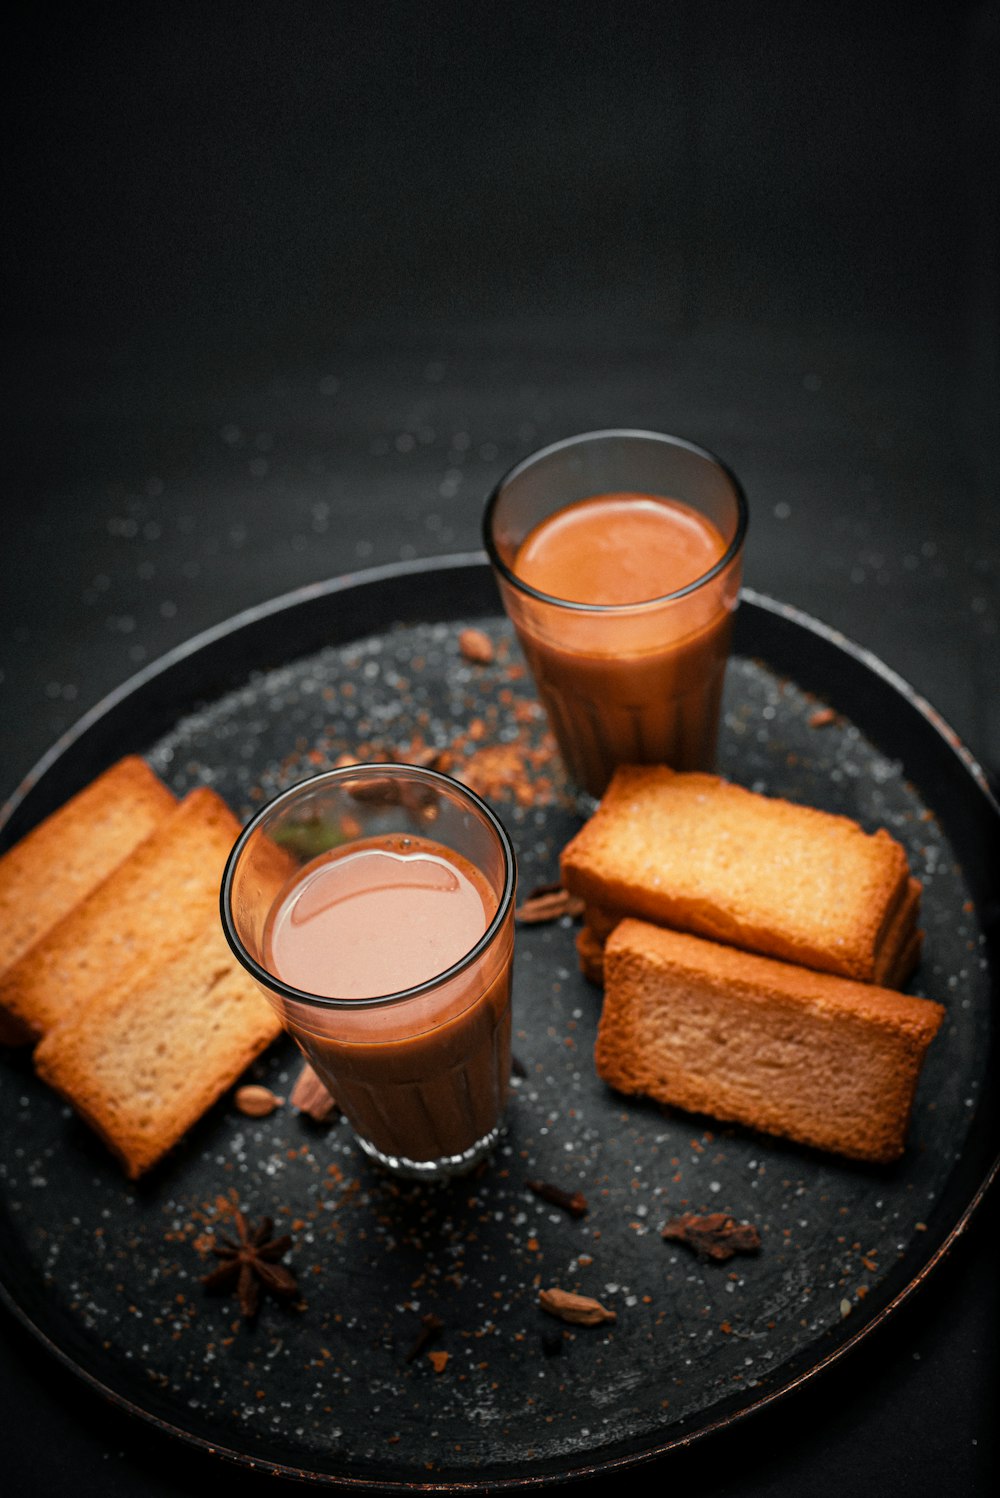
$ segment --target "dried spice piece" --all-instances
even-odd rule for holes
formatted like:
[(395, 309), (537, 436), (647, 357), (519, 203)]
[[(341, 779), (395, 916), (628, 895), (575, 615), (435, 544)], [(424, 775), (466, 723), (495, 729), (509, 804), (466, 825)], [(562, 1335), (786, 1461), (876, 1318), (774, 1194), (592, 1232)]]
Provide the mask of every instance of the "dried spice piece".
[(466, 628), (461, 631), (458, 637), (458, 645), (460, 653), (465, 659), (475, 664), (491, 664), (495, 658), (495, 651), (493, 643), (483, 631), (473, 628)]
[(353, 800), (364, 803), (387, 806), (399, 804), (401, 799), (401, 783), (390, 776), (365, 778), (347, 788)]
[(263, 1117), (271, 1115), (284, 1101), (265, 1086), (250, 1084), (241, 1087), (235, 1092), (234, 1100), (237, 1110), (248, 1117)]
[(515, 920), (522, 924), (534, 924), (552, 921), (568, 916), (575, 918), (582, 916), (584, 908), (583, 900), (571, 894), (557, 883), (537, 886), (515, 911)]
[(838, 715), (832, 707), (824, 707), (814, 711), (808, 719), (808, 723), (811, 728), (821, 728), (837, 723)]
[(304, 1113), (317, 1122), (325, 1122), (340, 1110), (336, 1100), (308, 1062), (306, 1061), (293, 1088), (290, 1099), (292, 1106)]
[(440, 1335), (444, 1326), (444, 1321), (433, 1312), (429, 1312), (422, 1317), (421, 1330), (405, 1356), (405, 1362), (410, 1363), (416, 1360)]
[[(376, 776), (349, 787), (349, 793), (354, 800), (372, 805), (388, 807), (400, 806), (414, 814), (426, 813), (436, 802), (435, 791), (429, 786), (390, 776)], [(435, 764), (416, 763), (416, 758), (422, 758), (422, 751), (416, 751), (414, 757), (408, 757), (405, 762), (413, 764), (415, 768), (435, 768)], [(434, 750), (434, 761), (438, 759), (438, 752)]]
[(561, 1320), (577, 1325), (592, 1326), (617, 1320), (616, 1312), (608, 1309), (595, 1299), (556, 1288), (539, 1290), (539, 1303), (544, 1310)]
[(299, 1295), (297, 1280), (291, 1270), (279, 1262), (292, 1246), (292, 1238), (286, 1235), (273, 1239), (274, 1220), (265, 1216), (255, 1230), (251, 1229), (243, 1213), (237, 1209), (235, 1216), (238, 1242), (220, 1235), (211, 1252), (223, 1262), (201, 1281), (209, 1294), (224, 1294), (236, 1290), (243, 1318), (253, 1320), (259, 1308), (262, 1289), (281, 1300), (290, 1301)]
[(543, 1357), (550, 1358), (561, 1355), (564, 1349), (563, 1334), (553, 1331), (543, 1333), (541, 1339)]
[(527, 1189), (542, 1200), (566, 1211), (572, 1216), (577, 1218), (585, 1216), (589, 1210), (587, 1200), (581, 1191), (571, 1193), (553, 1184), (538, 1180), (530, 1180), (526, 1182)]
[(739, 1253), (754, 1254), (760, 1249), (760, 1236), (757, 1229), (751, 1225), (738, 1223), (730, 1216), (722, 1212), (704, 1215), (687, 1213), (666, 1223), (660, 1232), (664, 1240), (682, 1243), (691, 1248), (700, 1257), (722, 1262)]
[(400, 761), (416, 768), (438, 770), (444, 769), (450, 757), (449, 751), (431, 746), (409, 749), (405, 754), (400, 756)]

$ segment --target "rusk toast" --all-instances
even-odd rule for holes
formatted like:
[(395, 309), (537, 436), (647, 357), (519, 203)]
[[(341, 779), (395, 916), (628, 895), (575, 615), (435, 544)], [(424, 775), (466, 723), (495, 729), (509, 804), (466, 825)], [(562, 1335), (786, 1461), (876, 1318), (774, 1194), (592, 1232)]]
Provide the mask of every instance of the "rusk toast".
[(865, 1161), (887, 1163), (902, 1154), (915, 1089), (924, 1055), (946, 1012), (936, 1003), (769, 959), (632, 919), (624, 919), (607, 940), (604, 955), (605, 995), (595, 1052), (596, 1071), (611, 1087)]
[(272, 1008), (229, 951), (214, 911), (198, 931), (150, 971), (108, 983), (84, 1011), (53, 1028), (38, 1045), (33, 1056), (38, 1074), (72, 1104), (122, 1162), (129, 1177), (135, 1179), (157, 1162), (276, 1037), (282, 1027)]
[[(900, 989), (908, 982), (919, 962), (923, 936), (916, 923), (922, 889), (920, 882), (912, 878), (908, 882), (907, 891), (892, 920), (876, 956), (874, 981), (881, 986)], [(581, 969), (589, 980), (598, 984), (602, 982), (603, 948), (607, 938), (628, 912), (615, 913), (605, 908), (591, 905), (584, 908), (584, 922), (577, 943)]]
[(128, 982), (166, 961), (217, 908), (220, 881), (226, 859), (241, 827), (224, 802), (209, 788), (193, 790), (148, 837), (95, 888), (21, 956), (0, 979), (0, 1005), (35, 1038), (62, 1021), (79, 1016), (107, 986)]
[[(907, 943), (919, 900), (919, 885), (910, 880), (904, 848), (883, 829), (869, 835), (848, 818), (751, 792), (712, 775), (674, 772), (663, 766), (626, 767), (618, 768), (596, 812), (562, 852), (561, 872), (564, 888), (603, 912), (609, 924), (627, 915), (804, 966), (869, 983), (877, 979), (880, 958), (894, 942)], [(594, 936), (606, 935), (595, 922)]]
[[(176, 798), (140, 757), (130, 755), (118, 761), (27, 834), (0, 859), (0, 976), (4, 973), (90, 893), (176, 808)], [(30, 1039), (30, 1032), (12, 1016), (0, 1010), (0, 1040), (14, 1043)]]

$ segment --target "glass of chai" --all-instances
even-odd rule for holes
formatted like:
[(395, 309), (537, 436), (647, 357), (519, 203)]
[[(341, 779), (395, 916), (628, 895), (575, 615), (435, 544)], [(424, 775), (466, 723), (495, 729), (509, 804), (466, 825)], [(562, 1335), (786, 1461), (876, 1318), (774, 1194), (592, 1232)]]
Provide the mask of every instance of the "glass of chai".
[(366, 1153), (395, 1173), (432, 1181), (463, 1173), (489, 1152), (500, 1132), (510, 1074), (510, 1013), (516, 871), (512, 844), (502, 824), (477, 796), (445, 775), (399, 764), (349, 766), (315, 776), (278, 796), (251, 820), (236, 843), (223, 874), (221, 916), (228, 941), (342, 1110)]
[(617, 764), (664, 763), (679, 771), (713, 769), (722, 688), (740, 582), (748, 506), (737, 478), (712, 454), (680, 438), (638, 430), (605, 430), (569, 437), (525, 458), (504, 476), (490, 496), (484, 518), (484, 539), (506, 610), (515, 627), (566, 766), (583, 799), (601, 796)]

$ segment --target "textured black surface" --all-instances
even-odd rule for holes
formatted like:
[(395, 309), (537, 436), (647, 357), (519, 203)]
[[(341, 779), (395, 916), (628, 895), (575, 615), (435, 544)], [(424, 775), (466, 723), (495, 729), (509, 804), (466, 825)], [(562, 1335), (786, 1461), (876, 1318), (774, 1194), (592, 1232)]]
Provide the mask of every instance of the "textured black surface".
[[(569, 1476), (669, 1447), (788, 1387), (865, 1329), (924, 1269), (956, 1225), (997, 1150), (989, 1103), (992, 974), (977, 915), (983, 875), (968, 883), (943, 825), (911, 783), (943, 748), (960, 801), (995, 833), (996, 815), (971, 773), (926, 719), (902, 762), (871, 742), (894, 743), (896, 719), (913, 705), (856, 655), (764, 604), (748, 603), (739, 616), (746, 649), (728, 673), (719, 768), (736, 781), (892, 829), (924, 885), (925, 951), (915, 990), (948, 1004), (949, 1018), (924, 1067), (906, 1158), (892, 1169), (871, 1169), (613, 1095), (595, 1077), (591, 1058), (599, 995), (578, 973), (570, 922), (520, 929), (516, 964), (515, 1049), (526, 1075), (515, 1080), (507, 1132), (491, 1160), (471, 1177), (438, 1190), (399, 1184), (365, 1163), (344, 1123), (317, 1130), (286, 1107), (262, 1121), (244, 1118), (225, 1100), (139, 1189), (126, 1185), (114, 1163), (19, 1057), (7, 1058), (0, 1081), (0, 1127), (19, 1145), (1, 1168), (0, 1264), (7, 1293), (24, 1316), (88, 1377), (157, 1423), (238, 1458), (336, 1480), (493, 1483)], [(403, 754), (418, 742), (453, 750), (455, 772), (477, 783), (501, 744), (522, 768), (492, 795), (516, 842), (523, 891), (554, 876), (559, 850), (578, 824), (508, 624), (474, 615), (497, 642), (495, 664), (465, 662), (457, 644), (463, 621), (391, 625), (443, 590), (493, 600), (487, 568), (413, 569), (289, 604), (268, 617), (272, 651), (326, 629), (340, 643), (262, 672), (215, 700), (204, 686), (238, 668), (261, 621), (248, 621), (140, 684), (92, 728), (90, 740), (139, 746), (178, 793), (209, 783), (245, 818), (263, 798), (348, 754)], [(234, 1203), (255, 1220), (266, 1213), (292, 1229), (305, 1309), (267, 1307), (256, 1328), (239, 1327), (235, 1307), (204, 1297), (212, 1233), (226, 1230)], [(706, 1265), (658, 1237), (662, 1221), (683, 1211), (722, 1210), (760, 1227), (760, 1256)], [(613, 1328), (560, 1331), (537, 1306), (539, 1284), (596, 1295), (618, 1313)], [(814, 725), (821, 642), (851, 691), (870, 700), (868, 720)], [(75, 782), (77, 745), (68, 744), (18, 810), (22, 822)], [(524, 1186), (533, 1178), (586, 1194), (591, 1211), (579, 1222), (539, 1202)], [(446, 1369), (405, 1357), (428, 1310), (442, 1317)], [(287, 1098), (299, 1064), (286, 1041), (255, 1066), (253, 1076)], [(175, 698), (177, 672), (193, 708), (154, 743), (141, 736)], [(770, 625), (784, 651), (780, 675), (759, 661)], [(354, 639), (357, 624), (383, 610), (386, 629)], [(814, 692), (795, 685), (797, 659)]]

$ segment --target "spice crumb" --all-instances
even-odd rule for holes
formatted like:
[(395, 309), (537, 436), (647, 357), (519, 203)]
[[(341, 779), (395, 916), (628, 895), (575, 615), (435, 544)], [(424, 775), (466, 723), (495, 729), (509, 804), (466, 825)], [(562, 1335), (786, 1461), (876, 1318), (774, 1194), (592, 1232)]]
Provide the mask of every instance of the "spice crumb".
[(558, 1318), (576, 1325), (595, 1326), (605, 1322), (611, 1322), (617, 1320), (617, 1314), (604, 1306), (594, 1298), (576, 1294), (553, 1287), (540, 1290), (539, 1301), (542, 1308)]
[(260, 1085), (250, 1084), (239, 1087), (234, 1096), (234, 1102), (238, 1111), (249, 1117), (267, 1117), (283, 1104), (283, 1100), (267, 1087)]
[(827, 706), (816, 710), (810, 716), (808, 721), (810, 727), (815, 729), (825, 727), (835, 723), (838, 716), (834, 709)]
[(466, 628), (461, 631), (458, 638), (459, 651), (463, 658), (474, 664), (491, 664), (495, 658), (495, 651), (494, 646), (488, 635), (481, 630), (473, 628)]

